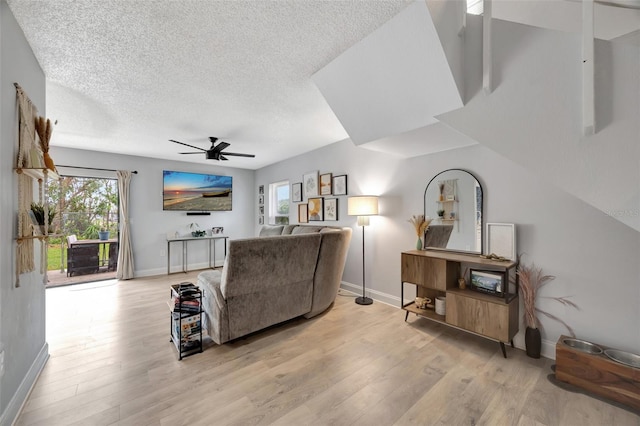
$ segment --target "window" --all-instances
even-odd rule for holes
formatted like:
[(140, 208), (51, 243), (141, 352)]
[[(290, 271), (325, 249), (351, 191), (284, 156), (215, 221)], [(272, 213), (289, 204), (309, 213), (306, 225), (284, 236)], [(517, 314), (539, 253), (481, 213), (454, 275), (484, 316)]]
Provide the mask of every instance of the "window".
[(289, 224), (289, 205), (290, 201), (289, 188), (289, 181), (281, 181), (269, 185), (269, 224)]

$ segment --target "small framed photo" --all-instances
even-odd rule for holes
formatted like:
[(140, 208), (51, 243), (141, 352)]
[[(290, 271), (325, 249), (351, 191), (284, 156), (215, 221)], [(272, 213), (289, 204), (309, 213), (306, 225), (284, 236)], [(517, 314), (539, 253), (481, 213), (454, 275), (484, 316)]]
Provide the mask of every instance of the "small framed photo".
[(332, 194), (335, 195), (347, 195), (347, 175), (340, 175), (338, 176), (333, 176), (332, 181), (332, 190), (333, 190)]
[(258, 203), (261, 205), (265, 204), (264, 203), (264, 195), (259, 195), (258, 199)]
[(264, 185), (260, 185), (259, 188), (259, 194), (264, 194)]
[(260, 215), (264, 215), (264, 206), (262, 205), (259, 206), (259, 211)]
[(265, 224), (264, 223), (264, 216), (259, 216), (258, 220), (258, 224), (261, 225)]
[(308, 198), (308, 211), (309, 221), (324, 221), (323, 216), (324, 212), (323, 205), (323, 198), (319, 197), (315, 198)]
[(498, 271), (484, 271), (471, 269), (470, 274), (470, 287), (474, 290), (485, 293), (498, 295), (502, 295), (504, 291), (505, 279), (505, 273)]
[(516, 249), (516, 239), (515, 224), (503, 223), (487, 223), (486, 226), (485, 239), (486, 255), (493, 254), (512, 260), (516, 260), (517, 256)]
[(308, 199), (311, 197), (317, 197), (319, 194), (318, 171), (312, 171), (314, 172), (309, 172), (303, 175), (303, 193), (304, 197)]
[(320, 175), (320, 195), (331, 195), (332, 193), (332, 174), (330, 173), (326, 173), (328, 174), (324, 174)]
[(338, 198), (328, 198), (324, 200), (324, 221), (338, 221)]
[(298, 222), (301, 223), (308, 223), (308, 204), (304, 203), (300, 204), (298, 204)]
[(292, 202), (301, 202), (303, 201), (302, 192), (302, 182), (298, 182), (300, 183), (296, 183), (292, 184)]

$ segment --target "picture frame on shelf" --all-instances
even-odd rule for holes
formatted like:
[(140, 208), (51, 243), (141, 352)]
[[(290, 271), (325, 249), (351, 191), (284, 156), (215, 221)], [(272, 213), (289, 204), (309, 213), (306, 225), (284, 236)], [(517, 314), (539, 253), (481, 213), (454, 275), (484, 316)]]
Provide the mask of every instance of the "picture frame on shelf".
[(319, 179), (320, 183), (320, 195), (331, 195), (332, 193), (332, 173), (321, 174)]
[(308, 204), (304, 203), (300, 203), (302, 204), (298, 204), (298, 222), (301, 223), (308, 223)]
[(292, 202), (296, 202), (298, 203), (303, 201), (302, 182), (300, 182), (292, 184)]
[(501, 271), (492, 271), (472, 269), (470, 271), (470, 288), (473, 290), (484, 293), (500, 296), (504, 294), (505, 284), (505, 273)]
[(308, 215), (309, 221), (323, 221), (324, 209), (323, 197), (314, 197), (308, 199)]
[(312, 197), (317, 197), (319, 194), (318, 171), (314, 171), (312, 172), (308, 172), (303, 175), (303, 193), (304, 197), (308, 199)]
[(338, 198), (325, 198), (324, 201), (324, 221), (338, 221)]
[(333, 190), (332, 194), (336, 196), (341, 195), (347, 195), (347, 175), (332, 176), (332, 190)]
[(509, 223), (487, 223), (486, 226), (485, 239), (486, 255), (493, 254), (503, 257), (510, 260), (516, 260), (517, 256), (516, 237), (516, 233), (515, 224)]

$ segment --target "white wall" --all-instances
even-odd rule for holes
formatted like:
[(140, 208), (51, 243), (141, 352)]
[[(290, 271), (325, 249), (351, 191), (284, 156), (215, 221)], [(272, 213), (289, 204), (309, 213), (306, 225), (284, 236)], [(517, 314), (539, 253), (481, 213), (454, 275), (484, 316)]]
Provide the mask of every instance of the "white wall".
[[(422, 213), (425, 187), (432, 177), (445, 169), (460, 168), (472, 172), (480, 181), (484, 190), (485, 221), (517, 223), (518, 250), (526, 264), (534, 262), (556, 278), (540, 294), (539, 304), (540, 308), (560, 317), (573, 327), (579, 337), (623, 349), (640, 352), (640, 331), (636, 326), (640, 321), (640, 288), (637, 284), (640, 274), (637, 258), (640, 253), (640, 234), (602, 212), (536, 177), (518, 165), (479, 145), (405, 160), (356, 147), (347, 140), (257, 171), (256, 180), (259, 185), (288, 178), (292, 183), (301, 181), (303, 173), (312, 170), (348, 175), (349, 195), (378, 194), (382, 197), (380, 214), (366, 230), (367, 289), (371, 289), (371, 296), (400, 306), (400, 252), (416, 247), (413, 226), (406, 221), (411, 215)], [(354, 227), (354, 233), (343, 278), (348, 288), (357, 290), (361, 285), (361, 229), (356, 229), (355, 218), (346, 216), (346, 197), (340, 197), (340, 224)], [(554, 344), (560, 335), (567, 332), (559, 324), (542, 317), (545, 356), (554, 357)], [(563, 306), (545, 297), (569, 296), (581, 309), (577, 311)], [(522, 325), (514, 342), (522, 348), (524, 329)], [(403, 313), (398, 312), (398, 326), (402, 327)]]
[[(0, 380), (0, 424), (9, 424), (14, 418), (48, 355), (48, 350), (45, 338), (45, 294), (41, 275), (37, 271), (20, 276), (21, 287), (15, 289), (15, 247), (17, 200), (17, 179), (14, 170), (17, 152), (16, 97), (13, 83), (18, 81), (37, 107), (41, 115), (45, 115), (45, 76), (6, 3), (2, 0), (0, 4), (0, 233), (0, 351), (4, 351), (4, 375)], [(39, 254), (39, 243), (34, 241), (35, 251)], [(36, 256), (36, 266), (40, 262)]]
[[(130, 220), (134, 258), (134, 276), (143, 276), (167, 274), (167, 248), (166, 237), (168, 232), (178, 232), (185, 236), (191, 231), (189, 224), (196, 222), (202, 230), (214, 227), (224, 227), (224, 234), (232, 239), (253, 236), (253, 224), (257, 223), (256, 206), (257, 190), (254, 184), (254, 172), (250, 170), (228, 168), (219, 166), (217, 162), (212, 161), (210, 165), (205, 165), (174, 161), (166, 161), (141, 157), (87, 151), (56, 147), (52, 147), (51, 154), (56, 164), (62, 165), (138, 171), (131, 179)], [(232, 211), (224, 212), (211, 212), (211, 216), (187, 216), (186, 212), (162, 211), (162, 170), (172, 170), (233, 176), (233, 204)], [(188, 263), (190, 269), (207, 267), (207, 241), (195, 241), (188, 244)], [(115, 177), (115, 173), (93, 171), (60, 167), (60, 173), (75, 176)], [(172, 272), (181, 270), (182, 254), (181, 243), (172, 243), (171, 250)], [(216, 254), (221, 264), (223, 257), (222, 242), (218, 242)]]
[(493, 21), (493, 51), (494, 89), (489, 95), (480, 90), (481, 17), (469, 16), (465, 37), (467, 53), (465, 59), (467, 98), (472, 98), (463, 108), (441, 115), (439, 119), (453, 128), (537, 174), (541, 178), (562, 188), (636, 230), (640, 230), (640, 135), (640, 51), (637, 37), (609, 42), (597, 40), (595, 44), (595, 108), (597, 133), (591, 136), (582, 136), (582, 76), (581, 39), (579, 35), (549, 30), (498, 20)]

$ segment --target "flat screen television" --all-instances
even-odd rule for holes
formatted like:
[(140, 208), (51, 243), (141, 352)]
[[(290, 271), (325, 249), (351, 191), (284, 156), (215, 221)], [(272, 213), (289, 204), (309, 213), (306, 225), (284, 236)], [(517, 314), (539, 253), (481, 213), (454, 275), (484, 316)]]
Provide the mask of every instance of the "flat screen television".
[(215, 175), (163, 170), (163, 210), (168, 211), (232, 211), (232, 177)]

